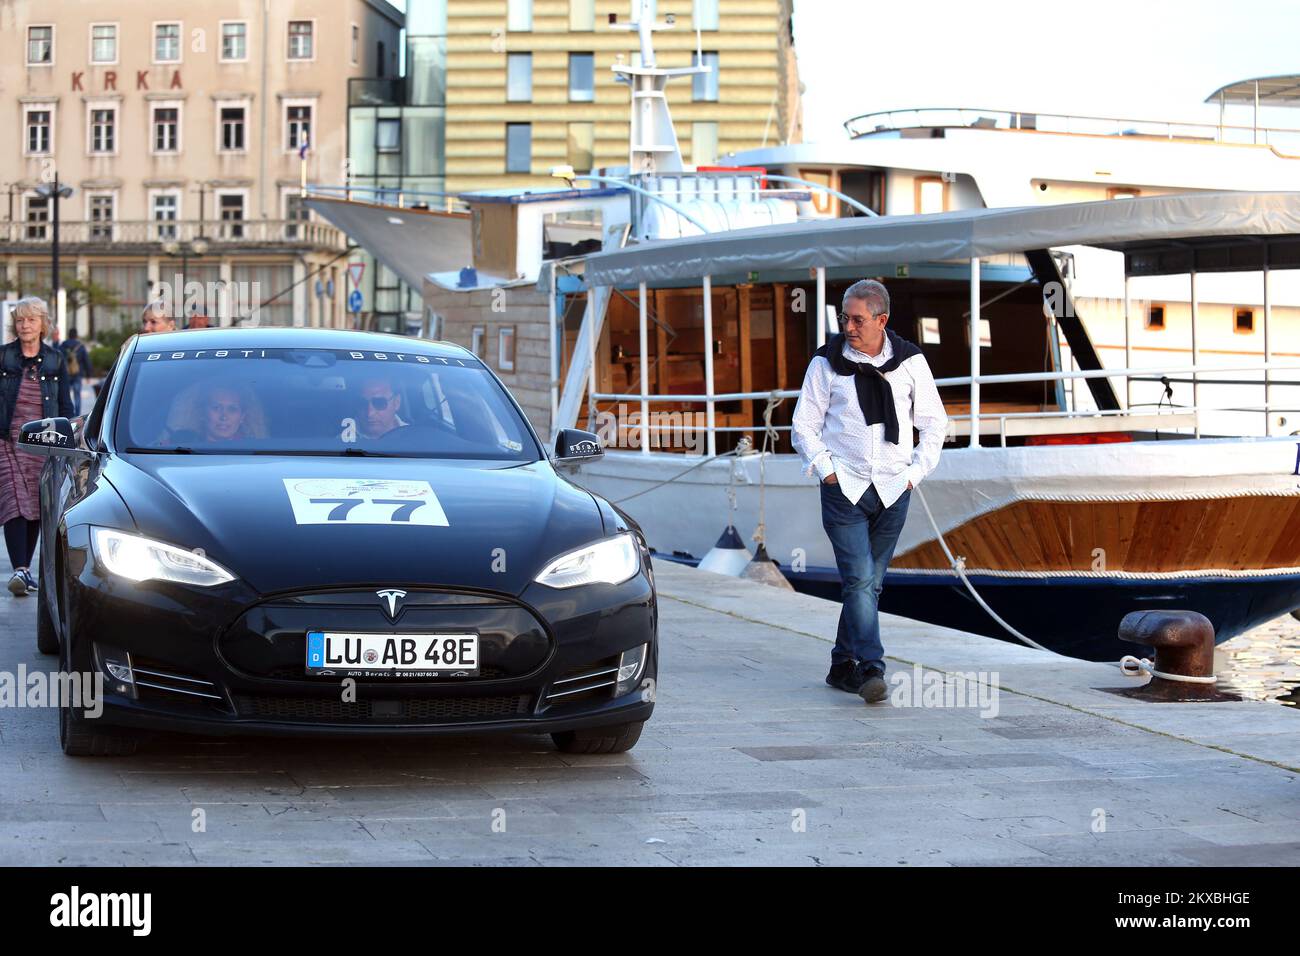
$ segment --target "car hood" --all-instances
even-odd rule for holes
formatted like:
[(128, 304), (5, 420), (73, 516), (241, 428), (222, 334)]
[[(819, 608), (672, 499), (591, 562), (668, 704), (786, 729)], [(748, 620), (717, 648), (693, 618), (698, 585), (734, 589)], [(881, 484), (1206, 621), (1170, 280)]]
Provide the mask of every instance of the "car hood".
[(104, 474), (120, 493), (140, 533), (188, 549), (199, 549), (262, 593), (324, 587), (420, 585), (477, 588), (519, 594), (552, 558), (604, 535), (601, 515), (592, 496), (558, 476), (548, 462), (516, 463), (414, 459), (354, 459), (188, 455), (135, 455), (111, 460)]

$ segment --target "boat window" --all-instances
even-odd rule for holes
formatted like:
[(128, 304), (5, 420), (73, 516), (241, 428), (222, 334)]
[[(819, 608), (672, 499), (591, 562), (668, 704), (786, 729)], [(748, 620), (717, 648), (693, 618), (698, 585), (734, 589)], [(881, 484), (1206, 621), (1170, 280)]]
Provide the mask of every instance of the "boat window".
[(940, 336), (939, 319), (936, 317), (922, 317), (918, 319), (919, 327), (919, 338), (922, 345), (940, 345)]
[(1165, 305), (1152, 303), (1148, 307), (1145, 322), (1145, 328), (1153, 330), (1163, 330), (1165, 327)]
[(1254, 313), (1252, 308), (1236, 308), (1234, 312), (1234, 331), (1240, 334), (1249, 334), (1254, 332)]

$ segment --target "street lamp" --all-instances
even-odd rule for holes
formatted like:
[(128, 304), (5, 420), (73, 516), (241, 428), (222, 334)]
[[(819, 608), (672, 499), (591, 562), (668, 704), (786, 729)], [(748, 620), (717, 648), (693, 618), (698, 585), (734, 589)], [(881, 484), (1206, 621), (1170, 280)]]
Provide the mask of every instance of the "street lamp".
[[(180, 306), (177, 310), (179, 316), (183, 317), (184, 323), (188, 326), (188, 317), (183, 316), (187, 278), (186, 278), (188, 259), (191, 255), (197, 258), (202, 257), (208, 250), (209, 246), (208, 239), (199, 236), (187, 241), (171, 239), (162, 243), (162, 251), (168, 256), (172, 258), (180, 257), (181, 261), (180, 288), (177, 300)], [(206, 296), (204, 313), (206, 316)]]
[(56, 171), (52, 182), (35, 187), (34, 191), (40, 197), (46, 199), (51, 208), (52, 230), (52, 252), (51, 256), (52, 274), (51, 294), (56, 314), (56, 325), (60, 340), (66, 335), (65, 297), (61, 294), (59, 269), (60, 247), (60, 201), (71, 197), (74, 191), (72, 187), (60, 184)]

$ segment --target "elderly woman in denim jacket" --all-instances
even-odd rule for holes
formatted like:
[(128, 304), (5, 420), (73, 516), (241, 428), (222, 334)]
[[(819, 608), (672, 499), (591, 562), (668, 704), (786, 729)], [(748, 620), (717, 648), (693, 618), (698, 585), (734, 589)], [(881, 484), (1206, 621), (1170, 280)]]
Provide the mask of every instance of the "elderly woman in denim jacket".
[(0, 350), (0, 519), (13, 572), (7, 586), (14, 596), (24, 596), (38, 589), (30, 568), (40, 530), (40, 502), (39, 479), (44, 459), (18, 451), (17, 438), (22, 425), (31, 420), (56, 417), (73, 417), (73, 406), (64, 352), (43, 342), (50, 332), (50, 317), (45, 301), (35, 297), (20, 298), (11, 313), (13, 339)]

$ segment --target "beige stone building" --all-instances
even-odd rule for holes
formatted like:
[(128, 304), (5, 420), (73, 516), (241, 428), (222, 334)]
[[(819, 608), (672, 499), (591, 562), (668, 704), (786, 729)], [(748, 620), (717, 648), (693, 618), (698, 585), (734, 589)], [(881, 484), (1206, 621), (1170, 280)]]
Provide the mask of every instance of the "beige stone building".
[[(446, 115), (446, 189), (452, 192), (539, 184), (553, 165), (570, 164), (580, 171), (628, 164), (629, 89), (610, 72), (616, 61), (639, 63), (637, 34), (609, 28), (610, 15), (627, 24), (631, 10), (630, 0), (452, 0), (447, 4)], [(675, 20), (675, 29), (655, 34), (659, 67), (691, 66), (698, 52), (714, 72), (668, 85), (668, 97), (685, 162), (705, 166), (731, 151), (802, 140), (799, 89), (790, 24), (792, 0), (659, 0), (658, 16)]]
[(0, 102), (11, 133), (0, 147), (0, 179), (7, 194), (0, 231), (0, 277), (6, 281), (5, 297), (47, 293), (51, 279), (52, 205), (33, 190), (57, 175), (74, 193), (60, 204), (60, 275), (110, 290), (120, 304), (79, 308), (67, 317), (85, 334), (136, 321), (141, 306), (167, 282), (188, 316), (202, 309), (213, 324), (245, 320), (255, 309), (262, 324), (331, 325), (345, 323), (347, 246), (341, 233), (307, 214), (298, 197), (304, 162), (308, 182), (341, 182), (347, 155), (347, 103), (351, 78), (397, 76), (403, 14), (385, 0), (213, 0), (203, 3), (145, 0), (114, 4), (84, 0), (8, 0), (0, 4)]

